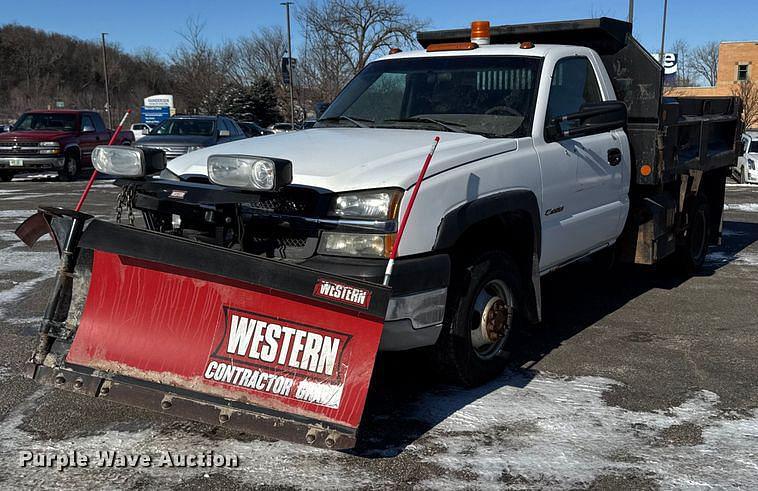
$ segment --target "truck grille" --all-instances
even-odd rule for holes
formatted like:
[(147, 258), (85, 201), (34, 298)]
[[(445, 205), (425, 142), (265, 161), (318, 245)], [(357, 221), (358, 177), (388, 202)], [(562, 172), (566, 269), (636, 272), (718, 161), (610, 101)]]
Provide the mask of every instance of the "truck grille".
[(167, 162), (168, 161), (187, 153), (187, 147), (177, 146), (166, 146), (150, 145), (144, 144), (146, 145), (138, 145), (141, 147), (150, 148), (154, 149), (161, 150), (165, 153)]
[(291, 197), (275, 196), (277, 197), (264, 198), (257, 202), (250, 204), (255, 210), (283, 214), (302, 215), (307, 211), (310, 203), (302, 197)]
[(0, 142), (0, 154), (7, 155), (35, 155), (39, 153), (40, 148), (37, 144), (37, 142), (29, 141), (16, 141), (12, 142)]

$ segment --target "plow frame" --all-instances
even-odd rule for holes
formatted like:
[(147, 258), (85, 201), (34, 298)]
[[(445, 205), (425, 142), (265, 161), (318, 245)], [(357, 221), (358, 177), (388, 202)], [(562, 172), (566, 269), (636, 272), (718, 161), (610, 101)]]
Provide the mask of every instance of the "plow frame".
[[(242, 252), (196, 242), (162, 233), (105, 222), (85, 214), (59, 208), (40, 208), (39, 212), (28, 219), (17, 229), (17, 235), (30, 247), (45, 233), (52, 235), (61, 255), (60, 266), (51, 295), (40, 326), (39, 341), (25, 368), (25, 375), (44, 385), (242, 432), (250, 432), (271, 438), (293, 441), (333, 449), (345, 449), (355, 447), (358, 425), (343, 425), (327, 418), (313, 417), (220, 396), (131, 375), (73, 363), (66, 360), (81, 320), (91, 279), (77, 264), (91, 261), (96, 251), (167, 267), (258, 288), (263, 284), (270, 293), (370, 322), (383, 322), (391, 294), (391, 288), (275, 260), (262, 258)], [(362, 287), (371, 293), (368, 305), (351, 305), (336, 299), (315, 295), (314, 285), (323, 280)]]

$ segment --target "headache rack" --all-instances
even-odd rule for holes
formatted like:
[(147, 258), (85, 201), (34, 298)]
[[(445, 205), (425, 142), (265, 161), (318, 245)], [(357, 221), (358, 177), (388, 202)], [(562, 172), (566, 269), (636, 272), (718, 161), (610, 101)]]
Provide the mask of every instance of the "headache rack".
[[(628, 131), (637, 185), (658, 185), (673, 181), (679, 175), (694, 170), (704, 171), (731, 165), (735, 162), (740, 132), (740, 103), (737, 97), (665, 97), (663, 91), (663, 68), (632, 36), (632, 24), (616, 19), (603, 17), (594, 19), (496, 26), (490, 27), (490, 40), (492, 44), (515, 44), (525, 41), (542, 44), (576, 45), (591, 48), (599, 54), (608, 73), (618, 99), (626, 103), (628, 114)], [(470, 29), (418, 32), (417, 39), (423, 47), (438, 43), (466, 42), (470, 40)]]

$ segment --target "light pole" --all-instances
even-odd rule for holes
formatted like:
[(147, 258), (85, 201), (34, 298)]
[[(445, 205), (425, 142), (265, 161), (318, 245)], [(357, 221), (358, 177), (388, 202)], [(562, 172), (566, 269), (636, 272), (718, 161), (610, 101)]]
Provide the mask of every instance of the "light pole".
[(280, 4), (286, 7), (286, 11), (288, 46), (288, 60), (289, 82), (290, 115), (290, 122), (294, 128), (294, 96), (293, 92), (294, 78), (294, 72), (292, 60), (292, 45), (291, 36), (290, 13), (290, 6), (294, 3), (289, 1), (287, 2), (283, 2)]
[(104, 73), (105, 91), (106, 99), (106, 110), (108, 122), (108, 127), (112, 129), (112, 122), (110, 101), (109, 86), (107, 66), (107, 59), (106, 50), (105, 37), (107, 33), (103, 32), (102, 34), (101, 32), (102, 48), (103, 67)]
[(631, 24), (633, 24), (634, 8), (634, 0), (629, 0), (628, 13), (628, 17), (627, 21)]
[(661, 42), (659, 57), (659, 61), (662, 66), (664, 61), (663, 62), (665, 47), (665, 35), (666, 31), (667, 13), (667, 5), (668, 1), (664, 0), (663, 21), (662, 31)]

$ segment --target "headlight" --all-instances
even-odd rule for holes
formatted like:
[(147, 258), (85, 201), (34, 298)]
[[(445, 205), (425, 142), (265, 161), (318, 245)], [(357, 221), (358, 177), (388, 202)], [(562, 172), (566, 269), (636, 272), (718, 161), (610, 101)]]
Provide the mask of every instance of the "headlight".
[(396, 218), (402, 193), (401, 190), (387, 189), (385, 190), (375, 190), (346, 193), (335, 195), (329, 212), (330, 216), (360, 218), (383, 219), (392, 219)]
[(208, 158), (208, 177), (214, 183), (224, 186), (256, 190), (270, 191), (290, 183), (292, 178), (292, 167), (290, 162), (282, 161), (275, 161), (271, 159), (259, 157), (235, 155), (213, 155)]
[(187, 153), (199, 150), (205, 148), (201, 145), (196, 145), (194, 146), (188, 146), (187, 149)]
[(395, 234), (361, 234), (330, 232), (323, 232), (319, 243), (318, 252), (322, 254), (331, 255), (366, 257), (388, 257), (390, 251), (394, 242)]
[(40, 151), (41, 154), (56, 154), (60, 152), (60, 145), (58, 142), (50, 141), (39, 142), (38, 146), (43, 147)]
[(142, 149), (124, 146), (97, 146), (92, 153), (92, 164), (99, 173), (123, 177), (140, 177), (145, 175), (145, 155)]

